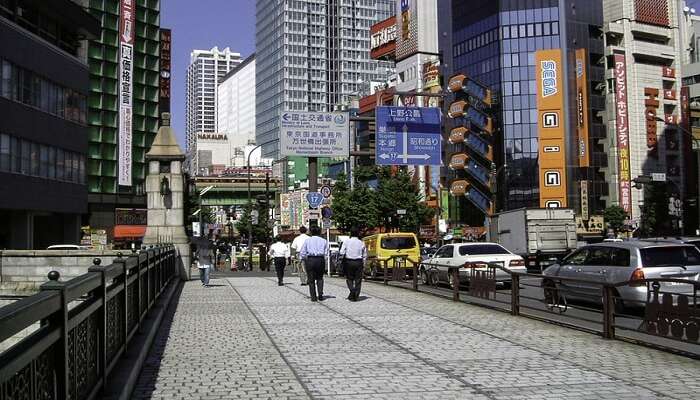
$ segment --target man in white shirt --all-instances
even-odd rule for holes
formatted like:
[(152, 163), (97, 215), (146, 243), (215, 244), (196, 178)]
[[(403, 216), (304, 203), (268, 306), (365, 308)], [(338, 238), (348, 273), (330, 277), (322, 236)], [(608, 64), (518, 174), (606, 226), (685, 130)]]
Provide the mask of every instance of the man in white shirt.
[(345, 265), (346, 283), (350, 292), (347, 299), (354, 302), (358, 300), (360, 292), (364, 266), (367, 256), (367, 252), (366, 247), (363, 241), (359, 239), (359, 231), (356, 227), (351, 230), (351, 237), (343, 242), (341, 247), (339, 253)]
[(275, 238), (275, 243), (272, 244), (268, 253), (273, 259), (278, 279), (278, 286), (283, 286), (283, 282), (284, 270), (288, 260), (290, 257), (290, 252), (286, 244), (282, 241), (279, 236)]
[(310, 236), (306, 234), (307, 230), (306, 227), (303, 226), (299, 228), (300, 234), (294, 239), (291, 245), (291, 248), (295, 257), (295, 264), (301, 281), (301, 285), (307, 285), (307, 276), (305, 267), (299, 255), (304, 243)]

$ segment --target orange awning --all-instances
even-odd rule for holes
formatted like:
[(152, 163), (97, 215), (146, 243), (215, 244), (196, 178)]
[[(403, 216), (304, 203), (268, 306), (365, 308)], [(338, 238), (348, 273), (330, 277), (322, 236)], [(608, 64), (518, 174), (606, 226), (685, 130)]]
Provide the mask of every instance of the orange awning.
[(125, 238), (141, 238), (145, 235), (146, 227), (145, 225), (116, 225), (114, 228), (114, 239)]

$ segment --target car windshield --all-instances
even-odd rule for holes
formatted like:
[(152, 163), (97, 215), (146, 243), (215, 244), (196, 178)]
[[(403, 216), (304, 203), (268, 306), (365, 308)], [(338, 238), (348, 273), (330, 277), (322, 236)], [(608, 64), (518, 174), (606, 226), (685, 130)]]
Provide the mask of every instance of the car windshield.
[(669, 246), (665, 247), (655, 247), (640, 249), (643, 267), (660, 267), (675, 266), (700, 265), (700, 252), (697, 248), (689, 246)]
[(700, 248), (700, 240), (690, 240), (692, 241), (688, 241), (687, 243), (695, 246), (699, 248)]
[(510, 254), (507, 250), (499, 245), (493, 244), (485, 244), (483, 245), (468, 245), (460, 246), (459, 251), (459, 255), (480, 255), (503, 254)]
[(381, 243), (381, 247), (384, 249), (394, 250), (415, 248), (416, 244), (415, 239), (410, 236), (402, 236), (400, 237), (386, 237), (382, 238)]

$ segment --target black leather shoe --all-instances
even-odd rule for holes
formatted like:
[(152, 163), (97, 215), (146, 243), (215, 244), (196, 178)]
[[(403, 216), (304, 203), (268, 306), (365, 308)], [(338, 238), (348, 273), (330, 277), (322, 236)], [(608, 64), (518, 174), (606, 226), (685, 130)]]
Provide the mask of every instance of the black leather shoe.
[(351, 300), (352, 301), (354, 297), (353, 294), (349, 294), (347, 297), (347, 300)]
[(282, 283), (278, 283), (278, 286), (284, 286), (284, 284)]
[(320, 301), (324, 301), (325, 299), (325, 297), (321, 295), (322, 296), (318, 296), (318, 300)]
[(317, 298), (311, 298), (312, 303), (313, 302), (317, 302), (318, 301)]

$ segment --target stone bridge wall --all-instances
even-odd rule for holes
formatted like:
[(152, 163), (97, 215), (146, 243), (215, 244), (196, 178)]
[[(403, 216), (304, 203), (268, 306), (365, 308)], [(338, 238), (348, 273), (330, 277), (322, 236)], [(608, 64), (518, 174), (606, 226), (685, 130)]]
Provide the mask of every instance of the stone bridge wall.
[[(101, 265), (108, 265), (116, 258), (118, 251), (108, 250), (101, 250), (69, 251), (63, 250), (59, 251), (53, 250), (6, 250), (0, 252), (0, 296), (26, 296), (37, 292), (41, 284), (47, 281), (47, 275), (52, 269), (60, 272), (62, 281), (84, 274), (93, 263), (93, 258), (101, 258)], [(125, 251), (121, 251), (126, 257), (129, 253)]]

